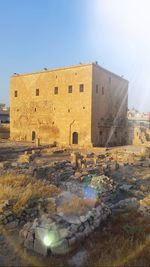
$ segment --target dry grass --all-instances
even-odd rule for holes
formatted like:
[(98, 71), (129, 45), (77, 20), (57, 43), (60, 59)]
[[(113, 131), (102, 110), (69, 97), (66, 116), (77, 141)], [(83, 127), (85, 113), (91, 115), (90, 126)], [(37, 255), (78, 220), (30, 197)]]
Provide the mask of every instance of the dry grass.
[(80, 198), (76, 196), (72, 198), (69, 202), (67, 201), (63, 203), (62, 204), (58, 209), (59, 212), (62, 212), (67, 215), (80, 215), (84, 213), (85, 213), (86, 208), (84, 204), (83, 199), (80, 199)]
[(146, 206), (150, 206), (150, 195), (147, 196), (142, 200), (140, 202), (141, 205)]
[[(150, 239), (148, 238), (150, 233), (150, 229), (149, 227), (150, 221), (146, 220), (135, 213), (129, 214), (120, 215), (113, 218), (109, 219), (107, 223), (102, 227), (101, 225), (86, 241), (82, 247), (86, 252), (86, 257), (82, 262), (82, 257), (77, 259), (78, 263), (80, 260), (80, 267), (142, 267), (146, 267), (150, 266), (150, 254), (149, 250), (150, 246)], [(69, 256), (69, 258), (66, 254), (63, 258), (59, 257), (53, 257), (44, 261), (46, 263), (38, 266), (51, 266), (55, 267), (58, 266), (62, 266), (62, 259), (63, 261), (63, 266), (69, 267), (74, 265), (69, 264), (68, 257), (69, 259), (76, 253), (74, 250)], [(78, 246), (77, 253), (80, 248)]]
[(57, 194), (61, 192), (60, 191), (57, 187), (53, 185), (49, 185), (42, 181), (37, 181), (36, 179), (29, 177), (25, 175), (16, 175), (18, 176), (10, 175), (6, 175), (0, 178), (0, 204), (2, 204), (5, 200), (12, 199), (14, 203), (13, 208), (15, 211), (19, 211), (19, 209), (23, 207), (27, 204), (30, 199), (52, 197)]
[(144, 218), (140, 217), (135, 213), (131, 214), (118, 216), (110, 220), (107, 224), (104, 230), (102, 232), (101, 228), (94, 233), (89, 242), (86, 243), (85, 247), (87, 251), (87, 259), (83, 266), (101, 267), (106, 266), (110, 266), (114, 267), (119, 266), (121, 267), (126, 266), (149, 266), (150, 255), (149, 251), (150, 245), (150, 237), (149, 239), (150, 231), (149, 225), (150, 223), (150, 219), (148, 220)]

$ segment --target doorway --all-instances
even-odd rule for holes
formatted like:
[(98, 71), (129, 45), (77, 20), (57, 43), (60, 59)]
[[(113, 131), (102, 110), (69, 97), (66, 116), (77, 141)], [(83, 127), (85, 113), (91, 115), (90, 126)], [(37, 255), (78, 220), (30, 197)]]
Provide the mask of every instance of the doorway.
[(78, 133), (77, 132), (73, 132), (72, 137), (72, 144), (78, 144)]
[(32, 131), (32, 141), (35, 141), (36, 137), (36, 132), (34, 131)]

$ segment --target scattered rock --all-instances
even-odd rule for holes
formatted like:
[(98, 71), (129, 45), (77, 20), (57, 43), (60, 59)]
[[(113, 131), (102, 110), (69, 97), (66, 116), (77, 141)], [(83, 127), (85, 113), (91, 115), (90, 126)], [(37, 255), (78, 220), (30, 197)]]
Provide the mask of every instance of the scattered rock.
[(133, 186), (132, 185), (124, 184), (122, 185), (118, 188), (122, 191), (129, 192), (130, 190)]

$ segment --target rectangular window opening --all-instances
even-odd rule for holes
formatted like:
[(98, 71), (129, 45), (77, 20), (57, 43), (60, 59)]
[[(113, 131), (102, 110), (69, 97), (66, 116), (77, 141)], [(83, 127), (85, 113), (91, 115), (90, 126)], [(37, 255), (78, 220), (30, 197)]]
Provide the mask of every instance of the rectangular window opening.
[(14, 91), (14, 97), (17, 97), (18, 95), (18, 91), (16, 91), (18, 90)]
[(54, 87), (54, 93), (55, 95), (58, 94), (58, 87)]
[(96, 93), (98, 93), (98, 83), (96, 86)]
[(68, 93), (72, 93), (72, 85), (69, 85), (68, 88)]
[(36, 89), (36, 96), (39, 96), (39, 89)]
[(84, 92), (84, 84), (80, 84), (79, 89), (80, 92)]
[(102, 87), (102, 95), (104, 95), (104, 87)]

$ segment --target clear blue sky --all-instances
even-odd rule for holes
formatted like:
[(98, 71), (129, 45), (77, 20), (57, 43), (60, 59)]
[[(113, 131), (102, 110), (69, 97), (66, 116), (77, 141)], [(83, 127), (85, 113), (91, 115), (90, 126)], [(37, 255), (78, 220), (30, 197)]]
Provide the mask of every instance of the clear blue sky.
[(78, 64), (80, 62), (86, 63), (97, 60), (99, 64), (128, 79), (130, 83), (129, 90), (129, 107), (134, 107), (142, 111), (150, 111), (150, 48), (150, 20), (149, 16), (150, 4), (150, 0), (21, 0), (0, 0), (0, 101), (9, 104), (9, 77), (15, 72), (21, 73), (39, 70), (44, 67), (51, 68), (62, 66)]

